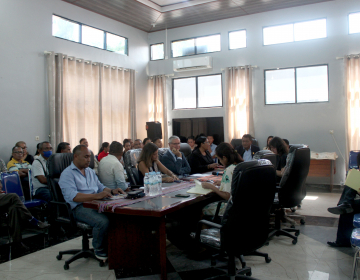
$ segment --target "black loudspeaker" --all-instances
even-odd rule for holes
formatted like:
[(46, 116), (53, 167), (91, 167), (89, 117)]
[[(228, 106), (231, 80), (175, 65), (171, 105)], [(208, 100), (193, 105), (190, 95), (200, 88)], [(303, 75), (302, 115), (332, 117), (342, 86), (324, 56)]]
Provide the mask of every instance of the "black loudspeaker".
[(151, 139), (152, 140), (156, 138), (158, 138), (162, 139), (162, 132), (161, 123), (159, 122), (146, 122), (147, 137)]

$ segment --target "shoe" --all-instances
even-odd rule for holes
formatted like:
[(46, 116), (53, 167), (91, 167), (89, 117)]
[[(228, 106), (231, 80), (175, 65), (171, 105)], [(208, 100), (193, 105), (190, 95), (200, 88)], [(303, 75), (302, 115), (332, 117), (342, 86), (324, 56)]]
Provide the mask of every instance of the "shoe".
[(101, 260), (107, 260), (108, 256), (106, 251), (103, 249), (99, 249), (101, 250), (94, 250), (94, 251), (96, 258), (100, 259)]
[(335, 241), (336, 242), (332, 242), (328, 241), (327, 244), (332, 247), (351, 247), (351, 244), (349, 243), (347, 244), (343, 243), (339, 243)]
[(344, 203), (334, 207), (327, 208), (330, 213), (339, 215), (353, 212), (353, 209), (351, 205), (347, 203)]
[(45, 229), (51, 226), (50, 225), (50, 224), (39, 221), (38, 220), (37, 227), (41, 229)]

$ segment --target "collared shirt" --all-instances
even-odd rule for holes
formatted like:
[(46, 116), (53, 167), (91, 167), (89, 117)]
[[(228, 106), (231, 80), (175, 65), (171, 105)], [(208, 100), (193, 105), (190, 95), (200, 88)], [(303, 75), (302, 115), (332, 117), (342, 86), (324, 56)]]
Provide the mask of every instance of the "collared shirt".
[(215, 152), (217, 145), (216, 146), (213, 142), (210, 146), (212, 152), (210, 153), (212, 157), (213, 156), (215, 155)]
[(245, 162), (250, 161), (252, 160), (251, 147), (247, 150), (245, 148), (244, 151), (243, 158)]
[(178, 157), (173, 153), (171, 149), (169, 149), (170, 152), (174, 158), (175, 162), (177, 161), (177, 159), (183, 160), (182, 159), (182, 157)]
[(20, 162), (15, 160), (16, 159), (12, 158), (11, 161), (8, 162), (7, 167), (8, 171), (18, 171), (20, 169), (31, 169), (31, 166), (29, 162), (25, 161)]
[(79, 193), (90, 194), (94, 194), (102, 192), (106, 187), (99, 181), (97, 176), (93, 170), (89, 167), (85, 169), (85, 177), (72, 161), (71, 165), (66, 168), (61, 174), (59, 182), (59, 185), (62, 191), (65, 201), (70, 204), (72, 210), (82, 202), (74, 202), (73, 200), (75, 196)]
[(118, 159), (113, 155), (109, 154), (109, 155), (103, 158), (99, 164), (98, 169), (98, 173), (100, 181), (102, 184), (111, 189), (121, 188), (122, 190), (126, 190), (128, 186), (127, 185), (125, 181), (124, 173), (124, 169), (122, 165)]
[(41, 175), (46, 177), (46, 176), (48, 172), (47, 164), (47, 160), (40, 155), (38, 158), (34, 160), (31, 170), (32, 174), (33, 191), (33, 195), (35, 194), (36, 190), (42, 187), (47, 187), (47, 184), (42, 184), (36, 177)]

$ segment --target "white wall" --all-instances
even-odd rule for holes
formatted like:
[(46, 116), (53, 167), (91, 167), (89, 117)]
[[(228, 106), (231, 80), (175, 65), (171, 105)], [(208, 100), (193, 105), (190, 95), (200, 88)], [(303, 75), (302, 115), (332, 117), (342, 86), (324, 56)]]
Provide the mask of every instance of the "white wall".
[[(54, 51), (89, 60), (101, 62), (112, 65), (134, 69), (139, 72), (136, 75), (136, 86), (137, 100), (143, 100), (142, 96), (146, 96), (147, 76), (146, 69), (149, 59), (149, 50), (147, 33), (126, 25), (59, 0), (0, 0), (0, 112), (1, 116), (0, 121), (0, 157), (6, 161), (11, 153), (11, 149), (15, 143), (20, 140), (26, 141), (30, 152), (34, 154), (36, 145), (35, 136), (40, 136), (41, 141), (48, 140), (49, 130), (49, 119), (48, 102), (46, 92), (45, 65), (44, 51)], [(129, 38), (129, 56), (126, 56), (52, 37), (52, 13), (71, 19)], [(146, 106), (145, 102), (137, 102), (137, 125), (138, 137), (145, 137)]]
[[(168, 44), (167, 51), (170, 58), (170, 41), (177, 39), (220, 33), (222, 39), (221, 52), (208, 54), (213, 57), (213, 70), (189, 73), (189, 75), (196, 75), (210, 73), (221, 73), (221, 68), (232, 66), (249, 65), (256, 65), (260, 67), (254, 70), (253, 81), (253, 103), (255, 130), (255, 137), (259, 140), (260, 146), (264, 146), (268, 135), (275, 135), (289, 139), (291, 143), (307, 143), (314, 152), (335, 152), (339, 153), (329, 133), (330, 129), (334, 130), (334, 135), (339, 144), (342, 153), (345, 154), (345, 104), (343, 60), (336, 60), (336, 57), (360, 52), (360, 34), (348, 35), (348, 13), (360, 11), (360, 1), (344, 0), (337, 0), (323, 3), (263, 13), (168, 30)], [(264, 105), (264, 69), (312, 65), (329, 64), (329, 102), (323, 103), (278, 105)], [(327, 17), (328, 38), (267, 46), (263, 46), (262, 39), (262, 27), (309, 20)], [(172, 96), (171, 81), (168, 81), (167, 91), (169, 103), (168, 119), (207, 116), (225, 116), (225, 109), (172, 110)], [(228, 50), (228, 32), (240, 29), (247, 29), (247, 48), (234, 50)], [(173, 73), (172, 66), (173, 58), (167, 60), (150, 62), (150, 74), (168, 74)], [(336, 162), (337, 168), (335, 183), (343, 182), (345, 174), (345, 165), (343, 159), (339, 157)], [(149, 33), (149, 44), (165, 42), (165, 31)], [(184, 73), (180, 75), (175, 73), (175, 77), (188, 75)], [(169, 125), (169, 134), (173, 128)], [(329, 180), (321, 180), (325, 183)]]

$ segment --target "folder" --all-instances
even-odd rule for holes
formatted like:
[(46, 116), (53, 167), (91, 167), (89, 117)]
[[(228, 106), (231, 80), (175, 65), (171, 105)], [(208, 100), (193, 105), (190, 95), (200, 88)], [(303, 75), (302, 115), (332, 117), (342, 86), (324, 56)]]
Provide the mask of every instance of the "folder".
[(195, 186), (187, 191), (187, 193), (197, 194), (204, 195), (208, 194), (209, 193), (213, 191), (209, 189), (204, 189), (201, 182), (195, 179), (194, 182), (195, 182)]
[(357, 191), (358, 193), (360, 190), (360, 171), (359, 171), (355, 169), (351, 169), (348, 173), (345, 183), (345, 185)]

